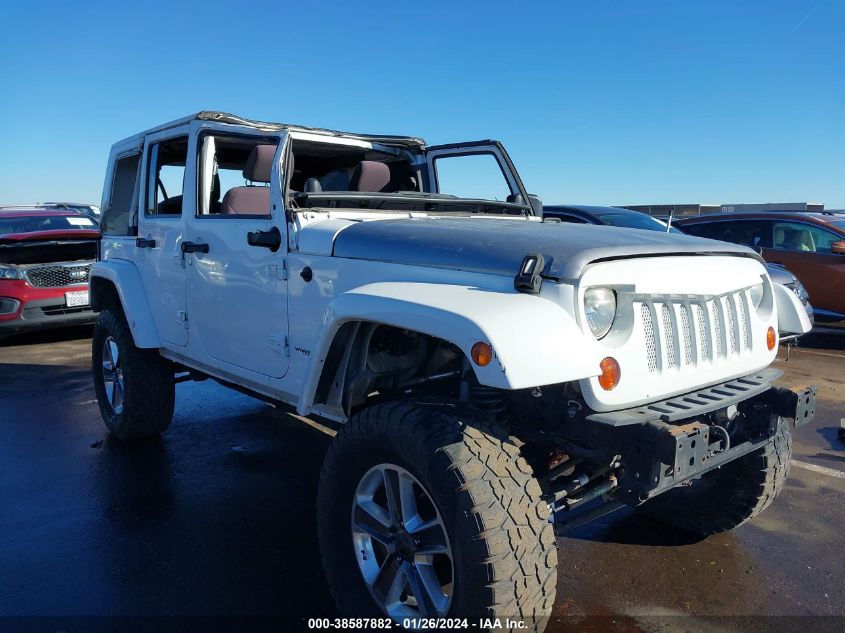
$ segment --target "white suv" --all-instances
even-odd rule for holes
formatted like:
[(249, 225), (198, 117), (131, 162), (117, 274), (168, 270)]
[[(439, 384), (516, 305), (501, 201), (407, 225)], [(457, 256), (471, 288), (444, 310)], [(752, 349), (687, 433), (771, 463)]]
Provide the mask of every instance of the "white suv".
[(686, 236), (605, 227), (542, 222), (539, 199), (528, 195), (504, 148), (495, 140), (429, 147), (419, 138), (350, 134), (202, 112), (149, 130), (113, 145), (105, 182), (100, 258), (91, 271), (92, 302), (100, 313), (93, 340), (94, 381), (104, 421), (112, 433), (127, 440), (162, 433), (171, 422), (176, 382), (208, 377), (297, 411), (345, 423), (325, 458), (319, 489), (319, 538), (328, 582), (343, 615), (387, 617), (404, 626), (420, 626), (436, 617), (518, 617), (541, 631), (554, 601), (557, 557), (554, 533), (628, 504), (677, 526), (705, 534), (734, 528), (766, 507), (785, 483), (791, 447), (788, 419), (803, 423), (813, 416), (814, 395), (773, 388), (778, 316), (797, 319), (805, 312), (795, 295), (772, 283), (758, 254), (744, 247)]

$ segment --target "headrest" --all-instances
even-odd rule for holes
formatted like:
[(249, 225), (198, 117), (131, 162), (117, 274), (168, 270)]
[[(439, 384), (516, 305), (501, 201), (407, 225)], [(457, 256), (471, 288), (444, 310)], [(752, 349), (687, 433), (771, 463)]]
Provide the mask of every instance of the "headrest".
[(252, 182), (269, 183), (271, 178), (271, 173), (273, 161), (276, 149), (276, 145), (266, 144), (254, 146), (242, 171), (244, 178)]
[(387, 186), (390, 181), (390, 169), (386, 164), (373, 161), (363, 161), (356, 166), (349, 184), (350, 191), (380, 192)]

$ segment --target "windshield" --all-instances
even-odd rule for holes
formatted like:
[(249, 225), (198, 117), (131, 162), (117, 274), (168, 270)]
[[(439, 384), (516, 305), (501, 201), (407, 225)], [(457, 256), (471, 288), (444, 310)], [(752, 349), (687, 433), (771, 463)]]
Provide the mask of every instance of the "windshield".
[(529, 205), (513, 194), (502, 167), (491, 152), (482, 151), (436, 156), (429, 167), (425, 153), (379, 144), (366, 145), (356, 144), (345, 145), (325, 141), (294, 139), (291, 160), (294, 166), (288, 187), (293, 205), (299, 208), (344, 208), (411, 212), (474, 214), (485, 213), (524, 215), (531, 213)]
[(79, 215), (33, 215), (31, 216), (9, 217), (0, 217), (0, 236), (4, 235), (56, 230), (91, 229), (97, 229), (93, 219)]
[[(667, 231), (667, 225), (656, 219), (643, 213), (637, 212), (621, 213), (609, 213), (600, 215), (600, 219), (605, 223), (614, 226), (665, 232)], [(683, 233), (673, 226), (668, 232), (675, 233)]]

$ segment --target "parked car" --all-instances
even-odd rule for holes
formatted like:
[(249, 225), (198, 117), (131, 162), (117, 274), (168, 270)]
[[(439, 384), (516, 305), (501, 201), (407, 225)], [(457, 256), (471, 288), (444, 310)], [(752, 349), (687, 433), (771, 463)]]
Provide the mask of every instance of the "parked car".
[(326, 454), (320, 478), (316, 522), (327, 582), (342, 615), (387, 617), (409, 628), (426, 627), (418, 618), (521, 616), (530, 630), (543, 630), (555, 598), (557, 552), (554, 533), (628, 503), (672, 525), (705, 534), (732, 529), (763, 511), (782, 488), (790, 461), (790, 424), (812, 420), (815, 394), (774, 388), (778, 320), (804, 311), (794, 296), (773, 284), (758, 254), (743, 246), (679, 235), (605, 227), (542, 224), (539, 199), (528, 194), (504, 147), (495, 140), (430, 146), (419, 138), (354, 134), (248, 120), (220, 112), (202, 112), (130, 137), (113, 145), (105, 181), (100, 259), (91, 270), (92, 301), (99, 315), (93, 338), (93, 381), (104, 423), (117, 438), (134, 439), (163, 433), (172, 420), (176, 379), (211, 378), (278, 404), (344, 424)]
[(86, 216), (73, 211), (55, 211), (5, 208), (0, 210), (0, 335), (7, 335), (29, 329), (64, 326), (93, 322), (96, 316), (91, 310), (88, 286), (90, 268), (95, 259), (99, 233), (95, 222)]
[[(640, 212), (622, 208), (585, 205), (544, 205), (543, 210), (544, 218), (556, 218), (563, 222), (604, 225), (682, 234), (681, 230), (665, 221)], [(767, 264), (767, 269), (773, 282), (781, 285), (793, 292), (799, 299), (807, 315), (810, 328), (814, 322), (814, 314), (808, 293), (797, 277), (780, 264)], [(782, 341), (797, 339), (807, 328), (806, 323), (796, 324), (787, 324), (779, 323), (779, 333)], [(790, 325), (795, 331), (789, 331)]]
[[(564, 222), (583, 224), (593, 224), (614, 226), (663, 232), (667, 232), (667, 223), (644, 213), (623, 208), (591, 205), (543, 205), (543, 218), (556, 218)], [(682, 234), (676, 227), (670, 227), (668, 232)]]
[(779, 212), (711, 214), (675, 220), (675, 225), (690, 234), (747, 245), (760, 250), (766, 261), (782, 265), (797, 276), (808, 292), (818, 322), (836, 322), (845, 320), (845, 215), (837, 213)]

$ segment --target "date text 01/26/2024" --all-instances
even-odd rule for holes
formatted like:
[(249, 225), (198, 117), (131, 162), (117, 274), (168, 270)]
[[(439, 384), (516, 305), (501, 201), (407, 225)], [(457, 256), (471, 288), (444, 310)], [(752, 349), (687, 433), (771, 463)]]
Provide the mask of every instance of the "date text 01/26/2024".
[[(407, 629), (438, 630), (464, 630), (473, 629), (499, 631), (506, 631), (526, 629), (528, 624), (521, 620), (506, 618), (483, 618), (477, 621), (471, 621), (466, 618), (405, 618), (402, 623), (402, 627)], [(395, 622), (387, 618), (313, 618), (308, 620), (308, 630), (333, 629), (349, 630), (364, 629), (380, 629), (389, 630), (394, 628)]]

